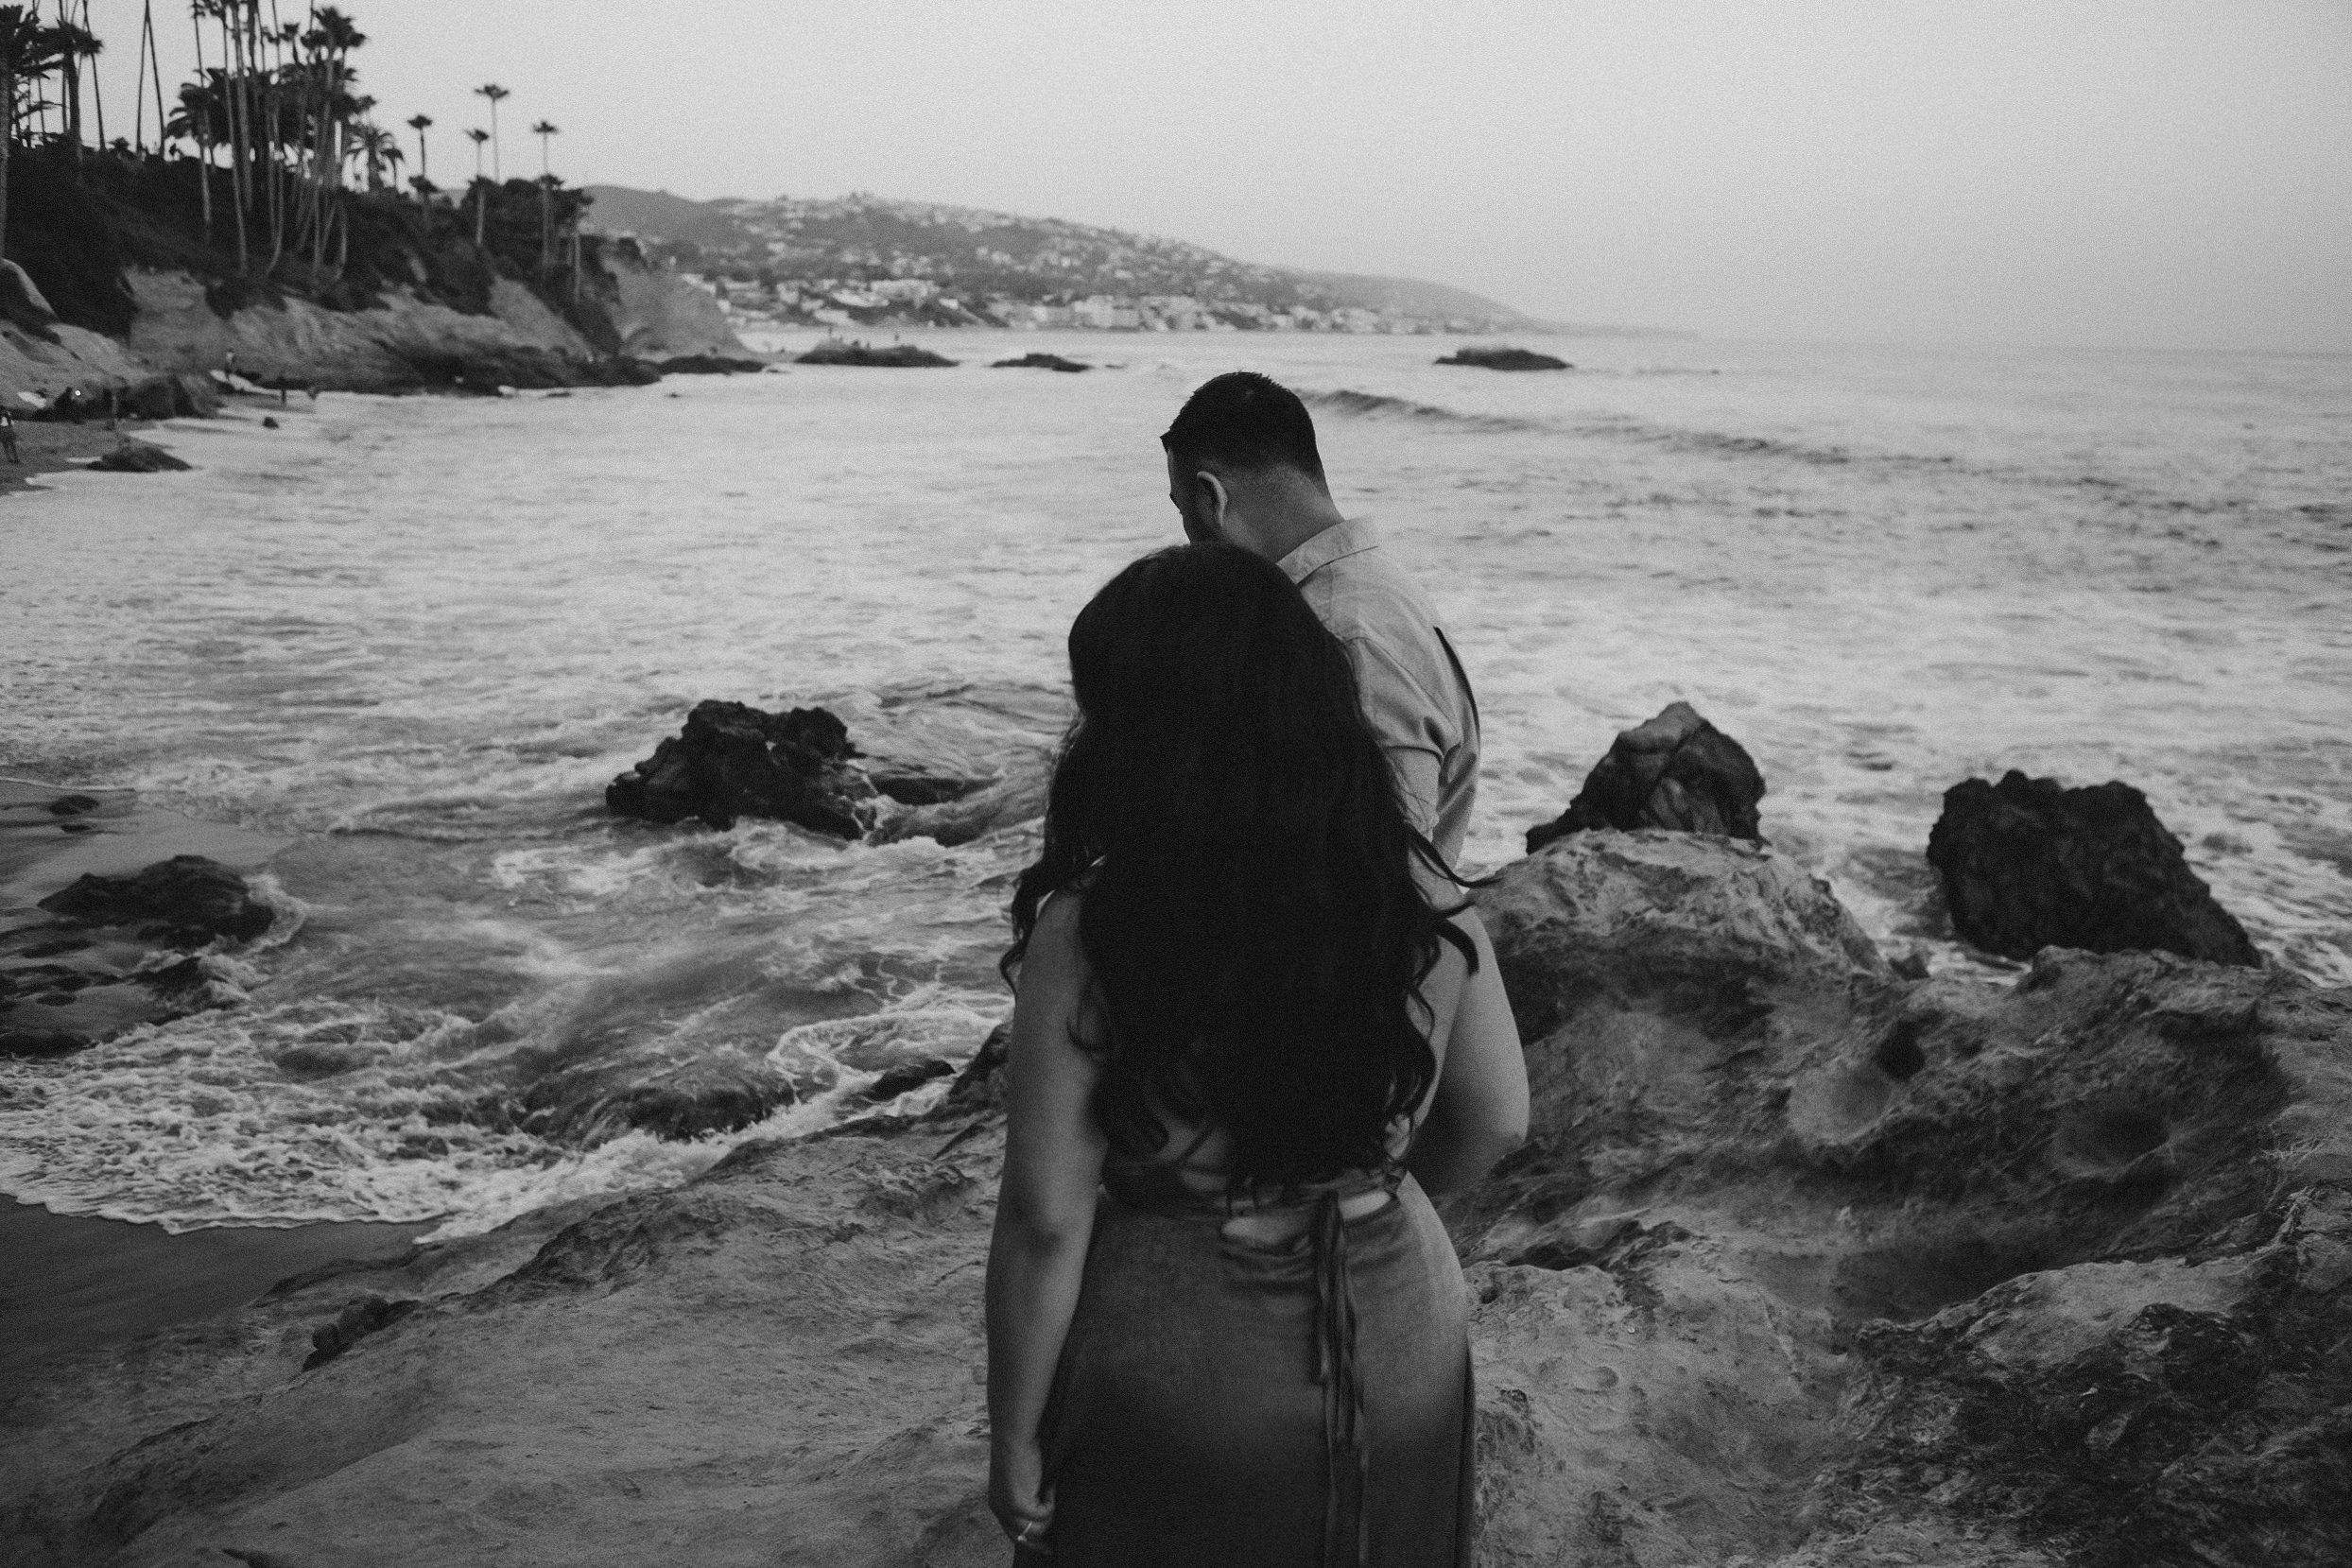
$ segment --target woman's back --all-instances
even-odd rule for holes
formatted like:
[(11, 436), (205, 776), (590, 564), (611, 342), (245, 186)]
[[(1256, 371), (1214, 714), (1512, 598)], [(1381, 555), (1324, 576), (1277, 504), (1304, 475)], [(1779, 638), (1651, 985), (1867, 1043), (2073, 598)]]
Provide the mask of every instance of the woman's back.
[(1228, 547), (1204, 544), (1149, 558), (1114, 579), (1072, 629), (1072, 670), (1081, 716), (1054, 774), (1041, 853), (1016, 892), (1008, 1146), (989, 1281), (992, 1504), (1020, 1542), (1049, 1545), (1058, 1564), (1439, 1564), (1466, 1559), (1471, 1416), (1466, 1316), (1459, 1263), (1427, 1196), (1476, 1178), (1524, 1131), (1527, 1094), (1515, 1033), (1476, 915), (1433, 909), (1412, 866), (1435, 858), (1399, 811), (1386, 760), (1360, 718), (1347, 660), (1277, 569)]

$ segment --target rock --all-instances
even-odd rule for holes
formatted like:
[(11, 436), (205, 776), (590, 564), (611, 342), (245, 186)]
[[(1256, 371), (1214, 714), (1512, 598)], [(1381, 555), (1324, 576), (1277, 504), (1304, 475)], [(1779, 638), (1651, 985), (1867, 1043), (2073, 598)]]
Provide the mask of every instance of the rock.
[(125, 415), (154, 421), (171, 419), (180, 413), (180, 389), (171, 377), (155, 376), (134, 384), (122, 393), (121, 409)]
[(160, 447), (148, 443), (125, 439), (110, 452), (102, 455), (89, 465), (95, 471), (133, 474), (149, 474), (161, 472), (189, 470), (192, 465)]
[(1767, 791), (1762, 776), (1746, 750), (1702, 717), (1687, 703), (1676, 701), (1640, 727), (1622, 732), (1561, 818), (1527, 831), (1527, 848), (1531, 854), (1564, 835), (1601, 828), (1627, 830), (1653, 828), (1732, 836), (1761, 842), (1757, 803)]
[(90, 924), (137, 927), (141, 936), (177, 947), (198, 947), (216, 939), (250, 940), (268, 931), (276, 914), (270, 905), (253, 895), (243, 876), (205, 856), (184, 854), (150, 865), (129, 878), (85, 874), (69, 887), (40, 901), (39, 908)]
[(389, 1301), (382, 1296), (369, 1295), (352, 1302), (334, 1320), (316, 1329), (311, 1336), (312, 1353), (303, 1363), (302, 1370), (309, 1371), (337, 1358), (360, 1339), (405, 1318), (421, 1303), (414, 1301)]
[[(1595, 831), (1562, 839), (1478, 893), (1527, 1043), (1535, 1111), (1530, 1143), (1485, 1182), (1443, 1203), (1472, 1291), (1481, 1562), (1650, 1568), (2135, 1568), (2143, 1563), (2312, 1568), (2346, 1560), (2352, 1299), (2352, 991), (2158, 954), (2046, 953), (2015, 985), (1895, 979), (1826, 889), (1773, 851), (1718, 836)], [(1001, 1563), (1004, 1542), (987, 1515), (981, 1287), (1003, 1140), (994, 1048), (984, 1047), (933, 1115), (738, 1146), (693, 1183), (558, 1214), (285, 1288), (234, 1313), (16, 1387), (0, 1438), (0, 1559), (184, 1562), (212, 1543), (262, 1540), (289, 1561), (339, 1561), (358, 1517), (408, 1561), (473, 1561), (483, 1540), (528, 1539), (535, 1556), (591, 1568), (644, 1562), (690, 1539), (696, 1561), (800, 1564)], [(301, 1373), (320, 1327), (410, 1302), (353, 1353)]]
[(778, 715), (737, 703), (705, 699), (692, 710), (680, 735), (662, 741), (652, 756), (614, 780), (605, 796), (610, 811), (666, 824), (692, 817), (721, 830), (746, 816), (779, 819), (843, 838), (858, 838), (873, 817), (873, 787), (849, 761), (856, 754), (841, 721), (823, 709), (795, 709)]
[(657, 368), (664, 374), (716, 374), (756, 373), (768, 369), (767, 361), (704, 353), (673, 356), (660, 361)]
[(540, 1080), (529, 1093), (524, 1126), (539, 1135), (573, 1146), (593, 1146), (634, 1129), (670, 1140), (688, 1140), (713, 1133), (732, 1133), (755, 1124), (799, 1098), (789, 1077), (761, 1062), (721, 1056), (666, 1065), (632, 1082), (611, 1082), (611, 1068), (594, 1067)]
[(881, 819), (869, 836), (873, 843), (890, 843), (915, 837), (930, 837), (944, 848), (972, 841), (992, 832), (1039, 818), (1044, 813), (1050, 779), (1050, 759), (1037, 757), (1016, 767), (1001, 780), (938, 803), (920, 804), (897, 816)]
[(860, 343), (846, 343), (828, 339), (799, 356), (797, 362), (804, 364), (889, 368), (953, 367), (959, 362), (909, 344), (895, 344), (882, 349)]
[(894, 1067), (885, 1072), (860, 1093), (860, 1097), (872, 1104), (883, 1104), (938, 1078), (957, 1073), (956, 1064), (940, 1059), (928, 1059)]
[(22, 266), (14, 261), (0, 261), (0, 315), (14, 324), (49, 341), (56, 341), (55, 328), (59, 322), (59, 318), (47, 300)]
[(1948, 789), (1926, 853), (1940, 874), (1954, 928), (1963, 939), (1987, 951), (2021, 960), (2050, 945), (2102, 953), (2152, 949), (2229, 965), (2259, 965), (2263, 959), (2243, 930), (2186, 864), (2180, 841), (2158, 821), (2141, 792), (2119, 782), (2073, 790), (2012, 770), (1996, 785), (1973, 778)]
[[(1823, 887), (1772, 853), (1716, 837), (1582, 833), (1509, 868), (1479, 898), (1527, 1044), (1535, 1108), (1531, 1143), (1480, 1187), (1443, 1204), (1476, 1290), (1485, 1560), (1831, 1564), (1906, 1559), (1924, 1563), (2332, 1561), (2352, 1492), (2333, 1432), (2352, 1388), (2352, 1362), (2315, 1353), (2352, 1328), (2352, 1292), (2240, 1292), (2232, 1281), (2278, 1278), (2283, 1214), (2343, 1200), (2352, 1136), (2328, 1120), (2352, 1108), (2352, 991), (2324, 992), (2290, 976), (2141, 955), (2048, 954), (2014, 987), (1893, 977)], [(2101, 1517), (2134, 1521), (2110, 1557), (2079, 1555)], [(2181, 1487), (2198, 1465), (2234, 1480)]]
[(1550, 370), (1572, 369), (1572, 365), (1556, 357), (1513, 347), (1472, 348), (1460, 349), (1455, 354), (1436, 360), (1437, 365), (1471, 367), (1509, 371)]
[(992, 368), (1034, 368), (1064, 372), (1081, 372), (1093, 368), (1088, 364), (1068, 359), (1054, 353), (1034, 352), (1016, 358), (1003, 359), (994, 362)]

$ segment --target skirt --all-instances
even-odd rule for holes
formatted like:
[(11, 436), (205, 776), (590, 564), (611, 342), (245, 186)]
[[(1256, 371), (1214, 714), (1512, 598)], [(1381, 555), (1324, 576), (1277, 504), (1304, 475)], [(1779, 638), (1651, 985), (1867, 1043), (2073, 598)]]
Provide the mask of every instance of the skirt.
[(1464, 1280), (1448, 1236), (1419, 1185), (1407, 1177), (1389, 1204), (1351, 1221), (1323, 1209), (1307, 1233), (1275, 1246), (1224, 1236), (1221, 1211), (1141, 1208), (1105, 1193), (1045, 1425), (1045, 1461), (1055, 1508), (1048, 1542), (1053, 1568), (1462, 1568), (1471, 1563), (1473, 1407)]

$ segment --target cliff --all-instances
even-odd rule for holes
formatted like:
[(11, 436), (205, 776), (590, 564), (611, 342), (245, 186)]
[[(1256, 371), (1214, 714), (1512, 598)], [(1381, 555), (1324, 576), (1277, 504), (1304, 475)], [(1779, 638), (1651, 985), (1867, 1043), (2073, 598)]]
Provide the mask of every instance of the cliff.
[[(1474, 1295), (1483, 1562), (1652, 1568), (2340, 1563), (2352, 1542), (2352, 997), (2284, 974), (2140, 954), (2045, 953), (2012, 988), (1894, 976), (1824, 886), (1767, 849), (1698, 836), (1590, 831), (1513, 865), (1480, 897), (1529, 1051), (1536, 1120), (1528, 1148), (1445, 1209)], [(1003, 1129), (987, 1077), (970, 1073), (940, 1113), (740, 1149), (683, 1190), (555, 1208), (398, 1264), (314, 1270), (244, 1310), (56, 1370), (0, 1398), (0, 1466), (12, 1479), (0, 1555), (21, 1563), (523, 1561), (994, 1566), (1007, 1551), (985, 1509), (980, 1281)]]
[(632, 246), (584, 240), (577, 277), (568, 266), (541, 266), (538, 190), (518, 180), (488, 198), (484, 244), (476, 245), (467, 215), (383, 193), (355, 196), (332, 262), (317, 266), (250, 233), (248, 255), (237, 257), (221, 215), (204, 226), (193, 163), (91, 155), (77, 166), (43, 151), (12, 160), (7, 272), (0, 286), (0, 398), (50, 397), (72, 386), (93, 394), (163, 371), (209, 371), (232, 363), (247, 377), (330, 388), (373, 391), (635, 382), (653, 378), (638, 361), (682, 354), (749, 354), (708, 297), (647, 264)]

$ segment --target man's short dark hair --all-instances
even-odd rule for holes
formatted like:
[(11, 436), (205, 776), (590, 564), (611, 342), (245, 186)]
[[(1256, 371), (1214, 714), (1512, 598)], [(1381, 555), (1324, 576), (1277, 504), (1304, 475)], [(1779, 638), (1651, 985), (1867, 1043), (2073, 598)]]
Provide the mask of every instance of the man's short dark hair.
[(1190, 474), (1205, 467), (1239, 473), (1284, 467), (1298, 470), (1321, 483), (1324, 477), (1310, 415), (1297, 395), (1265, 375), (1253, 371), (1234, 371), (1212, 378), (1193, 392), (1161, 439), (1188, 483)]

